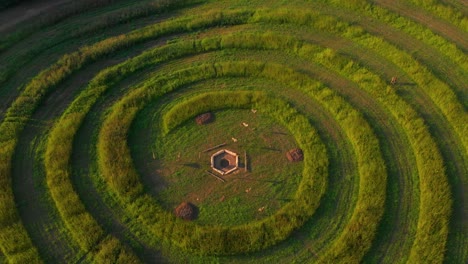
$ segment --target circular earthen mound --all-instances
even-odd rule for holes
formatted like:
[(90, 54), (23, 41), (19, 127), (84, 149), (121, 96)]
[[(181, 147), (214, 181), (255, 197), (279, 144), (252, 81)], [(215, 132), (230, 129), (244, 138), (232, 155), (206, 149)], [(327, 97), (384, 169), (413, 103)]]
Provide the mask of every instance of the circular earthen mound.
[(187, 202), (182, 202), (175, 210), (175, 214), (176, 216), (185, 220), (192, 220), (196, 219), (198, 214), (198, 210), (196, 206), (192, 204)]
[(302, 161), (303, 159), (303, 153), (301, 149), (297, 148), (293, 149), (292, 149), (286, 153), (286, 158), (287, 156), (288, 160), (293, 162)]
[(206, 124), (211, 122), (213, 119), (214, 115), (212, 113), (208, 112), (200, 115), (195, 118), (196, 123), (200, 125)]

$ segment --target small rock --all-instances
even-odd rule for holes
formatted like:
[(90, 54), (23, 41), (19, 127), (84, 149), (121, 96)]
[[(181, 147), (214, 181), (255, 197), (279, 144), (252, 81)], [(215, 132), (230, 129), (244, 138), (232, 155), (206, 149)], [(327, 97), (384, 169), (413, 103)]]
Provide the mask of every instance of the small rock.
[(190, 203), (186, 202), (182, 202), (175, 210), (175, 214), (176, 216), (185, 220), (193, 220), (197, 218), (198, 214), (198, 208), (194, 205)]
[(213, 121), (214, 115), (212, 113), (208, 112), (200, 115), (195, 118), (196, 123), (200, 125), (207, 124)]
[(292, 149), (286, 153), (286, 156), (288, 160), (293, 162), (302, 161), (303, 159), (303, 151), (301, 149), (297, 148), (293, 149)]

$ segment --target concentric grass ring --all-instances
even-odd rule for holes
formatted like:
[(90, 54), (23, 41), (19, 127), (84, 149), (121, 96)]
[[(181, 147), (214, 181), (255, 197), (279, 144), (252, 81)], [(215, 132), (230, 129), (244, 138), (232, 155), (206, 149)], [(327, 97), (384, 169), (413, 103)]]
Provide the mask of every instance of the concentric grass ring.
[[(468, 67), (463, 58), (463, 46), (452, 46), (449, 42), (417, 24), (376, 6), (362, 5), (342, 8), (335, 3), (316, 3), (324, 9), (323, 13), (303, 8), (274, 8), (251, 10), (209, 11), (202, 17), (185, 17), (165, 21), (149, 27), (103, 41), (66, 56), (27, 85), (8, 111), (0, 127), (2, 145), (0, 171), (2, 182), (0, 233), (2, 240), (0, 247), (10, 260), (41, 259), (16, 214), (10, 178), (15, 149), (22, 131), (32, 115), (57, 84), (89, 63), (126, 47), (162, 36), (186, 32), (196, 32), (200, 29), (218, 25), (247, 25), (242, 32), (213, 37), (207, 31), (193, 40), (173, 41), (99, 73), (63, 114), (50, 133), (45, 158), (48, 188), (65, 224), (83, 251), (91, 252), (90, 259), (103, 260), (110, 248), (119, 254), (121, 261), (136, 262), (137, 258), (112, 235), (108, 235), (86, 210), (70, 181), (70, 157), (75, 135), (90, 108), (112, 87), (133, 74), (181, 57), (225, 50), (260, 50), (284, 53), (321, 67), (337, 76), (355, 84), (361, 94), (372, 97), (372, 103), (381, 107), (378, 117), (386, 113), (395, 128), (408, 144), (407, 151), (412, 151), (415, 168), (405, 174), (418, 173), (411, 177), (411, 185), (421, 196), (412, 203), (419, 206), (417, 227), (407, 238), (414, 241), (407, 260), (413, 262), (432, 260), (438, 262), (443, 260), (448, 239), (452, 197), (447, 179), (456, 178), (455, 172), (462, 172), (465, 167), (468, 124), (463, 102), (466, 91), (458, 85)], [(116, 155), (102, 150), (106, 148), (106, 140), (113, 136), (105, 133), (111, 118), (126, 116), (121, 128), (128, 129), (142, 102), (158, 95), (157, 87), (165, 87), (163, 91), (172, 91), (181, 85), (220, 77), (265, 78), (291, 89), (297, 89), (319, 103), (339, 124), (353, 146), (360, 174), (358, 198), (353, 215), (343, 232), (313, 259), (321, 262), (360, 261), (369, 250), (379, 227), (385, 204), (387, 175), (385, 165), (390, 166), (388, 159), (396, 154), (381, 153), (383, 138), (374, 136), (381, 128), (367, 124), (376, 117), (369, 117), (359, 104), (357, 110), (345, 102), (348, 93), (342, 89), (337, 94), (298, 69), (275, 63), (259, 63), (249, 60), (229, 63), (219, 60), (166, 74), (162, 71), (155, 79), (147, 80), (129, 93), (112, 111), (129, 111), (118, 115), (114, 113), (105, 121), (98, 145), (99, 163), (111, 190), (119, 194), (119, 205), (127, 209), (126, 215), (135, 218), (142, 228), (182, 248), (207, 254), (232, 254), (263, 249), (284, 239), (311, 216), (296, 214), (292, 219), (272, 218), (294, 224), (285, 229), (279, 227), (268, 230), (275, 234), (265, 238), (267, 227), (257, 225), (257, 233), (253, 232), (243, 247), (236, 248), (229, 244), (233, 239), (224, 239), (231, 234), (238, 235), (236, 228), (214, 228), (210, 231), (187, 223), (179, 230), (166, 225), (159, 226), (148, 216), (132, 215), (132, 208), (156, 206), (143, 193), (136, 173), (126, 182), (118, 184), (112, 181), (111, 169), (101, 165), (106, 156)], [(426, 106), (412, 102), (385, 81), (385, 74), (372, 71), (376, 65), (367, 66), (351, 55), (341, 53), (330, 48), (320, 46), (322, 42), (317, 38), (286, 32), (289, 25), (307, 28), (320, 34), (326, 31), (343, 40), (379, 55), (411, 78), (417, 86), (414, 93), (420, 95)], [(449, 60), (459, 81), (440, 75), (441, 67), (425, 64), (426, 57), (406, 51), (393, 39), (387, 40), (386, 35), (376, 36), (370, 25), (352, 25), (326, 14), (330, 12), (341, 12), (347, 8), (380, 21), (391, 17), (389, 24), (395, 27), (405, 24), (401, 31), (417, 39)], [(455, 151), (456, 165), (449, 164), (448, 173), (443, 164), (450, 162), (447, 147), (441, 146), (448, 138)], [(298, 199), (314, 211), (325, 188), (322, 187), (313, 201)], [(125, 129), (117, 134), (120, 149), (128, 154)], [(118, 165), (133, 171), (130, 154), (119, 159)], [(274, 25), (277, 31), (259, 34), (254, 29)], [(174, 221), (173, 217), (162, 213), (160, 224)], [(438, 120), (428, 124), (422, 117), (426, 118), (429, 112)], [(434, 137), (443, 130), (448, 131), (443, 140)], [(142, 91), (141, 98), (128, 99), (138, 91)], [(463, 234), (457, 238), (463, 250)], [(424, 37), (419, 36), (414, 30), (424, 30)], [(197, 235), (187, 237), (188, 230)], [(160, 213), (158, 206), (151, 210)], [(211, 241), (212, 245), (199, 241)]]
[[(137, 99), (143, 95), (148, 96), (141, 88), (124, 99), (116, 109), (104, 123), (98, 145), (101, 171), (111, 187), (119, 193), (127, 208), (139, 206), (144, 206), (146, 212), (132, 213), (140, 216), (142, 222), (151, 227), (150, 229), (155, 235), (173, 242), (184, 248), (212, 254), (231, 254), (258, 250), (269, 246), (287, 237), (291, 231), (300, 226), (315, 210), (326, 187), (327, 160), (324, 146), (318, 139), (315, 130), (307, 123), (307, 119), (288, 107), (285, 103), (275, 99), (269, 99), (263, 94), (253, 92), (223, 92), (203, 94), (187, 102), (192, 106), (198, 105), (192, 112), (186, 112), (189, 116), (179, 115), (167, 125), (168, 130), (191, 115), (204, 111), (225, 108), (249, 107), (254, 106), (279, 119), (282, 124), (289, 128), (295, 127), (296, 131), (291, 131), (306, 154), (304, 175), (294, 200), (283, 207), (271, 217), (246, 225), (230, 227), (208, 226), (199, 226), (178, 220), (168, 212), (151, 202), (151, 197), (141, 194), (138, 197), (135, 193), (141, 192), (142, 187), (134, 168), (127, 169), (121, 165), (132, 159), (121, 153), (129, 152), (121, 149), (126, 147), (122, 137), (128, 133), (127, 129), (137, 109), (141, 108), (144, 102)], [(126, 107), (130, 101), (140, 101), (140, 105), (135, 105), (133, 109)], [(112, 127), (118, 127), (118, 130), (111, 130)], [(281, 112), (277, 109), (289, 109)], [(159, 96), (151, 97), (154, 101)], [(117, 160), (120, 164), (115, 166)]]
[[(128, 153), (125, 146), (116, 146), (114, 142), (123, 142), (123, 138), (113, 138), (111, 135), (119, 136), (126, 135), (126, 131), (112, 131), (110, 127), (119, 127), (128, 128), (129, 124), (122, 124), (118, 121), (127, 120), (132, 120), (131, 116), (135, 114), (138, 107), (131, 109), (125, 109), (129, 106), (133, 106), (138, 103), (146, 97), (151, 97), (153, 93), (149, 93), (143, 89), (140, 90), (135, 90), (135, 94), (139, 94), (139, 97), (129, 98), (127, 100), (120, 103), (120, 110), (113, 116), (112, 121), (108, 121), (107, 125), (102, 129), (107, 133), (100, 138), (112, 138), (112, 140), (107, 141), (107, 145), (99, 145), (99, 148), (108, 150), (113, 149), (117, 149), (121, 151), (118, 153)], [(273, 78), (268, 72), (268, 65), (261, 64), (253, 67), (247, 65), (256, 65), (253, 63), (242, 63), (240, 69), (233, 64), (219, 64), (210, 69), (209, 65), (200, 67), (199, 69), (190, 69), (186, 71), (194, 74), (186, 74), (182, 72), (178, 72), (174, 73), (174, 76), (191, 76), (188, 80), (194, 81), (195, 72), (202, 73), (202, 76), (222, 76), (223, 74), (244, 75), (248, 72), (252, 72), (252, 68), (254, 68), (253, 75), (262, 75), (263, 70), (268, 77)], [(120, 186), (120, 193), (128, 193), (132, 196), (141, 191), (141, 186), (139, 186), (134, 189), (126, 189), (134, 184), (138, 177), (132, 173), (128, 174), (114, 173), (114, 174), (107, 172), (110, 169), (102, 169), (109, 180), (113, 181), (118, 174), (127, 176)], [(119, 164), (118, 167), (131, 167), (131, 159), (127, 158), (125, 154), (123, 156), (119, 155), (110, 155), (105, 158), (101, 151), (101, 159), (104, 160), (103, 163), (109, 165), (113, 163)], [(174, 85), (173, 81), (162, 78), (162, 80), (156, 80), (154, 84), (150, 85), (155, 94), (161, 93), (168, 88), (161, 88), (159, 87), (165, 83), (169, 83), (169, 89), (173, 89)], [(382, 188), (386, 185), (379, 185), (384, 194), (379, 193), (375, 196), (376, 208), (377, 210), (379, 202), (381, 205), (384, 201), (378, 198), (385, 194)], [(229, 73), (229, 70), (223, 70), (223, 68), (229, 69), (233, 68), (238, 70), (238, 72)], [(374, 212), (370, 212), (377, 218), (374, 228), (378, 222), (379, 214), (375, 215), (378, 210)], [(356, 145), (359, 149), (359, 138), (355, 138)], [(179, 86), (180, 85), (185, 83), (178, 78), (177, 78)], [(377, 170), (382, 170), (384, 166), (375, 166)], [(338, 98), (335, 98), (329, 93), (330, 99), (339, 100)], [(366, 157), (368, 161), (375, 160), (376, 158)], [(292, 75), (291, 80), (300, 77)], [(134, 169), (125, 169), (122, 171), (134, 171)], [(280, 69), (274, 66), (269, 68), (270, 69)], [(361, 193), (366, 193), (366, 190), (361, 190)], [(289, 75), (291, 75), (292, 71), (288, 71)], [(359, 118), (358, 116), (354, 116), (351, 118)], [(372, 146), (376, 148), (376, 143)], [(379, 180), (374, 179), (376, 183)], [(371, 226), (369, 230), (373, 230)], [(350, 227), (353, 229), (357, 227)], [(379, 158), (376, 159), (377, 163)], [(384, 163), (380, 160), (381, 164)], [(365, 248), (361, 251), (364, 252)], [(302, 84), (306, 86), (308, 84)], [(111, 143), (113, 147), (111, 149)], [(257, 247), (251, 247), (255, 249)], [(126, 163), (126, 165), (121, 165)]]

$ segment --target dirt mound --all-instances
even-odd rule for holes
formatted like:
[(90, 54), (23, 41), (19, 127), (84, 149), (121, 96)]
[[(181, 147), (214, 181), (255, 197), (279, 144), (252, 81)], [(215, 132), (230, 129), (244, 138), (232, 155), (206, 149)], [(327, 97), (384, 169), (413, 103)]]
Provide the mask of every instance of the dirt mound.
[(287, 156), (288, 160), (293, 162), (302, 161), (303, 159), (303, 151), (301, 149), (297, 148), (293, 149), (292, 149), (286, 153), (286, 158)]
[(193, 220), (197, 218), (198, 214), (198, 208), (194, 205), (188, 202), (182, 202), (175, 210), (175, 214), (176, 216), (185, 220)]
[(212, 113), (208, 112), (200, 115), (195, 118), (196, 123), (200, 125), (206, 124), (212, 122), (214, 118), (214, 115)]

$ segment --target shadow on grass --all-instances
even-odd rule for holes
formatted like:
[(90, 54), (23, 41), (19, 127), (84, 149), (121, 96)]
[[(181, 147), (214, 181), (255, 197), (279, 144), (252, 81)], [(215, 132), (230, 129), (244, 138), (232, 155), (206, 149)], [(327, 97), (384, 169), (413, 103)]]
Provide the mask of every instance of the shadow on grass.
[(187, 167), (188, 167), (196, 169), (200, 169), (201, 167), (202, 166), (198, 163), (185, 163), (181, 165)]

